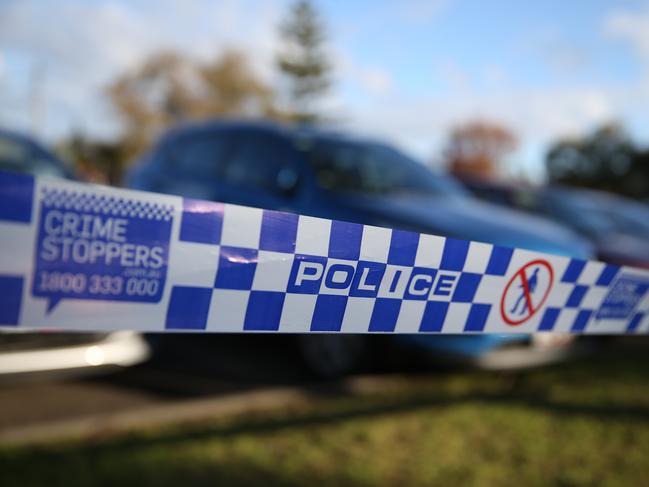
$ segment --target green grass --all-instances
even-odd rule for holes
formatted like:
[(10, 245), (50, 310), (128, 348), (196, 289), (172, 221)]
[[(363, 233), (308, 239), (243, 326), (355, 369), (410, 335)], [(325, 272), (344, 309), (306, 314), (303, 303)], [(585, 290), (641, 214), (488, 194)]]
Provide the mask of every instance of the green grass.
[(324, 397), (311, 406), (262, 415), (235, 418), (118, 437), (64, 443), (38, 448), (0, 448), (0, 486), (59, 485), (93, 485), (128, 486), (259, 485), (266, 486), (339, 485), (380, 486), (427, 485), (562, 486), (609, 485), (630, 486), (649, 485), (649, 362), (639, 350), (614, 357), (609, 356), (522, 373), (453, 372), (414, 377), (399, 381), (389, 381), (383, 393), (362, 397)]

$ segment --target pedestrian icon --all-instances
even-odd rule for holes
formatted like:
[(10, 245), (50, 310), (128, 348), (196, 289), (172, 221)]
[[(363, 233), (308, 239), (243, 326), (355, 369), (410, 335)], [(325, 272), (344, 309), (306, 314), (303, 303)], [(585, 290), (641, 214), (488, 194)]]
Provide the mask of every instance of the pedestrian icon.
[[(527, 280), (528, 285), (526, 290), (523, 281), (518, 286), (521, 290), (520, 294), (514, 306), (510, 311), (510, 313), (521, 315), (526, 312), (531, 312), (530, 305), (531, 299), (529, 299), (529, 295), (533, 295), (536, 289), (538, 281), (538, 277), (539, 267), (536, 267), (531, 277)], [(523, 305), (518, 313), (516, 311), (521, 303)]]
[(553, 283), (553, 270), (551, 265), (547, 260), (539, 259), (528, 263), (515, 272), (506, 287), (501, 299), (501, 316), (506, 323), (513, 326), (522, 324), (536, 314), (543, 305), (548, 296)]

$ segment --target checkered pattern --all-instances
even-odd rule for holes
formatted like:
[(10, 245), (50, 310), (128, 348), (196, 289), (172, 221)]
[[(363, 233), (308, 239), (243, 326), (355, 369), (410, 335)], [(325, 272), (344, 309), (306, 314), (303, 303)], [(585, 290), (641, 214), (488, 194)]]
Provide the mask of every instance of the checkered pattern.
[[(458, 331), (481, 332), (493, 307), (490, 303), (473, 302), (483, 276), (505, 276), (513, 251), (491, 245), (263, 210), (240, 207), (233, 205), (209, 204), (187, 200), (180, 230), (181, 244), (211, 255), (209, 265), (214, 277), (208, 285), (197, 287), (188, 277), (186, 285), (174, 285), (169, 305), (167, 328), (230, 331), (417, 332), (443, 332), (449, 322), (461, 327)], [(304, 264), (304, 274), (324, 269), (319, 279), (306, 280), (296, 287), (296, 272)]]
[[(538, 257), (536, 253), (466, 241), (236, 206), (186, 200), (180, 232), (182, 244), (211, 257), (200, 262), (211, 270), (201, 273), (203, 285), (197, 286), (193, 278), (174, 286), (169, 304), (167, 328), (219, 331), (343, 332), (452, 333), (561, 331), (583, 333), (598, 325), (597, 312), (620, 270), (618, 266), (551, 256), (556, 274), (549, 298), (525, 326), (514, 328), (504, 324), (498, 309), (505, 285), (522, 263)], [(626, 320), (626, 331), (635, 332), (643, 326), (646, 313), (638, 311)]]
[[(572, 259), (569, 263), (560, 279), (559, 283), (555, 284), (555, 290), (544, 310), (539, 325), (539, 331), (556, 331), (578, 333), (585, 333), (589, 327), (594, 332), (603, 320), (607, 318), (599, 311), (614, 287), (617, 278), (624, 279), (624, 273), (621, 267), (603, 263)], [(646, 295), (629, 306), (628, 311), (617, 317), (625, 326), (625, 330), (615, 328), (610, 331), (625, 331), (634, 333), (647, 314), (645, 310), (649, 305)]]
[[(125, 328), (146, 331), (175, 330), (300, 332), (453, 333), (533, 333), (541, 331), (584, 333), (649, 333), (649, 275), (648, 271), (478, 243), (238, 206), (112, 189), (95, 190), (78, 183), (34, 181), (30, 176), (0, 174), (0, 294), (0, 326), (107, 330)], [(67, 298), (52, 311), (47, 309), (47, 301), (31, 293), (32, 277), (28, 274), (33, 265), (37, 226), (32, 209), (39, 206), (167, 221), (171, 236), (166, 282), (158, 303), (101, 301), (101, 313), (97, 313), (98, 301)], [(504, 321), (506, 310), (516, 310), (521, 298), (521, 268), (535, 273), (537, 262), (540, 273), (533, 299), (531, 316)]]
[[(586, 328), (595, 318), (597, 309), (607, 294), (609, 286), (620, 270), (619, 266), (605, 264), (598, 262), (590, 262), (573, 258), (568, 264), (555, 287), (555, 291), (544, 309), (539, 326), (539, 331), (568, 331), (577, 333), (583, 332)], [(557, 327), (558, 322), (562, 324)]]
[(42, 203), (45, 207), (84, 212), (91, 212), (99, 214), (105, 214), (131, 218), (137, 218), (169, 221), (173, 215), (173, 209), (172, 205), (166, 205), (105, 194), (97, 194), (63, 189), (43, 187), (41, 191)]

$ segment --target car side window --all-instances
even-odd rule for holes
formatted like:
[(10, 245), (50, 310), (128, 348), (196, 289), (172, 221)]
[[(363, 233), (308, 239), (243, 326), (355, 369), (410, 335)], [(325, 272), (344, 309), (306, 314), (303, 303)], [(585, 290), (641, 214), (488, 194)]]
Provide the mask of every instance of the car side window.
[(210, 132), (201, 132), (185, 134), (171, 144), (166, 155), (166, 165), (170, 175), (186, 179), (212, 180), (221, 176), (228, 159), (228, 154), (231, 144), (226, 134), (216, 131)]
[(234, 145), (223, 174), (223, 179), (227, 184), (248, 189), (277, 193), (281, 192), (278, 182), (281, 171), (287, 169), (296, 171), (293, 152), (290, 144), (282, 138), (276, 135), (259, 131), (238, 132), (234, 139)]
[(5, 137), (0, 136), (0, 169), (32, 174), (56, 177), (67, 177), (68, 175), (65, 169), (55, 157), (39, 147), (35, 145)]

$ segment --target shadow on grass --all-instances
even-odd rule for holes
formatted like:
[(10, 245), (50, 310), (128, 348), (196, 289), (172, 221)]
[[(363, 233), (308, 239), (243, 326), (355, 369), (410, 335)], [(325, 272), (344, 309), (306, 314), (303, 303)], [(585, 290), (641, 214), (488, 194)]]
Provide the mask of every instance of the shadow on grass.
[(103, 450), (133, 448), (139, 448), (148, 444), (160, 444), (199, 440), (211, 438), (226, 438), (241, 435), (266, 435), (289, 429), (331, 425), (354, 420), (395, 414), (415, 412), (431, 408), (443, 408), (477, 403), (487, 405), (519, 407), (546, 412), (556, 415), (588, 417), (604, 420), (625, 420), (640, 423), (649, 422), (649, 409), (642, 407), (611, 405), (602, 406), (555, 402), (541, 395), (509, 394), (465, 394), (450, 396), (425, 394), (420, 396), (416, 395), (393, 403), (386, 397), (385, 403), (346, 408), (340, 411), (316, 413), (281, 419), (249, 420), (226, 426), (214, 426), (188, 432), (186, 431), (159, 435), (154, 438), (137, 437), (124, 439), (97, 446)]
[[(520, 408), (547, 413), (557, 416), (594, 418), (600, 421), (619, 421), (632, 422), (644, 427), (649, 421), (649, 410), (630, 401), (623, 403), (604, 400), (583, 402), (573, 398), (569, 401), (557, 401), (544, 387), (557, 381), (568, 387), (581, 384), (594, 385), (619, 380), (628, 383), (629, 392), (641, 387), (649, 380), (649, 364), (643, 350), (637, 353), (601, 357), (542, 370), (510, 375), (511, 385), (492, 392), (406, 392), (389, 395), (359, 398), (345, 396), (343, 388), (336, 393), (336, 387), (313, 390), (314, 397), (337, 398), (337, 401), (317, 403), (312, 408), (295, 416), (285, 412), (279, 415), (231, 420), (225, 424), (206, 423), (122, 438), (97, 439), (87, 443), (26, 450), (9, 451), (0, 455), (0, 485), (12, 485), (11, 480), (21, 479), (21, 485), (40, 485), (45, 479), (49, 485), (84, 485), (90, 481), (97, 485), (178, 485), (248, 485), (291, 486), (310, 484), (310, 479), (294, 479), (283, 469), (248, 463), (235, 459), (197, 457), (191, 464), (145, 462), (139, 454), (143, 451), (175, 451), (197, 442), (230, 438), (245, 435), (262, 445), (273, 433), (332, 425), (356, 420), (421, 411), (431, 408), (449, 408), (472, 404)], [(350, 477), (345, 474), (315, 478), (319, 475), (315, 471), (313, 481), (323, 485), (344, 485), (350, 483)], [(475, 389), (479, 390), (481, 374), (474, 374)], [(137, 457), (139, 462), (122, 469), (123, 464)], [(353, 484), (363, 484), (356, 478)]]

